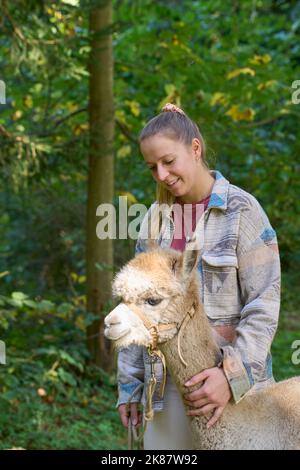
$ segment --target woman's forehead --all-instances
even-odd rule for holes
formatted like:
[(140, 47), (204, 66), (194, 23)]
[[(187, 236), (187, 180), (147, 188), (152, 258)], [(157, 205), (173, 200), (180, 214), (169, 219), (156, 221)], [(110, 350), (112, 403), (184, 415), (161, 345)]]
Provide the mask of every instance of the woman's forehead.
[(179, 141), (174, 140), (166, 137), (160, 136), (154, 136), (146, 139), (141, 143), (141, 150), (143, 154), (146, 159), (155, 159), (155, 161), (161, 160), (161, 159), (176, 155), (183, 144)]

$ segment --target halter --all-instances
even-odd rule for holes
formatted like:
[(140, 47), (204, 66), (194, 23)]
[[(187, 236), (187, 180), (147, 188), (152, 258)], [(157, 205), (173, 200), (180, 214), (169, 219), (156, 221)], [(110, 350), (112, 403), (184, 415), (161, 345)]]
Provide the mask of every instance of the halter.
[(151, 359), (151, 376), (149, 382), (147, 391), (145, 413), (144, 415), (145, 421), (149, 421), (153, 419), (152, 399), (157, 381), (154, 372), (155, 355), (161, 359), (163, 367), (163, 379), (160, 388), (160, 395), (163, 399), (166, 381), (166, 362), (164, 354), (157, 347), (159, 337), (159, 333), (165, 331), (176, 328), (178, 334), (177, 339), (177, 348), (179, 357), (183, 365), (187, 367), (186, 361), (184, 361), (181, 351), (181, 340), (183, 332), (186, 327), (188, 322), (194, 315), (196, 310), (194, 304), (193, 304), (191, 308), (186, 314), (183, 320), (179, 325), (175, 323), (161, 324), (156, 325), (151, 323), (151, 322), (144, 314), (139, 307), (131, 303), (126, 303), (127, 307), (140, 318), (144, 325), (151, 335), (151, 342), (147, 349)]

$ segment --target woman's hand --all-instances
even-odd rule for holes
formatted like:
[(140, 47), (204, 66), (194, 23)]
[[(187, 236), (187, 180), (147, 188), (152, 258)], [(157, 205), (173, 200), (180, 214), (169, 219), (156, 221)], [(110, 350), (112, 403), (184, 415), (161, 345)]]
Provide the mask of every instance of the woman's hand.
[(232, 395), (228, 382), (222, 368), (215, 367), (207, 369), (198, 374), (197, 374), (185, 383), (185, 387), (190, 387), (203, 382), (202, 386), (198, 389), (192, 392), (188, 393), (184, 396), (186, 404), (191, 408), (186, 414), (190, 416), (202, 416), (210, 414), (213, 412), (212, 416), (207, 424), (207, 428), (209, 428), (215, 424), (222, 414), (225, 407)]
[(138, 428), (140, 426), (142, 419), (142, 414), (139, 410), (138, 407), (138, 403), (131, 403), (130, 405), (129, 412), (127, 412), (127, 406), (128, 405), (124, 404), (119, 405), (118, 409), (122, 423), (125, 428), (128, 428), (128, 424), (129, 416), (131, 417), (132, 423), (132, 424)]

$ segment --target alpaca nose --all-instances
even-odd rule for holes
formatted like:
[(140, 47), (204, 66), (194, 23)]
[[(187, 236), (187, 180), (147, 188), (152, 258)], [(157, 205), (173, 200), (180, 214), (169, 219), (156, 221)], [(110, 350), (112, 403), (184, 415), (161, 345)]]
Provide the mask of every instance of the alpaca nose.
[(117, 325), (121, 323), (117, 318), (109, 318), (109, 314), (106, 318), (105, 316), (104, 323), (106, 327), (108, 327)]
[(118, 313), (118, 307), (117, 307), (109, 313), (104, 319), (104, 323), (106, 327), (114, 326), (119, 324), (121, 323), (121, 319), (119, 314)]

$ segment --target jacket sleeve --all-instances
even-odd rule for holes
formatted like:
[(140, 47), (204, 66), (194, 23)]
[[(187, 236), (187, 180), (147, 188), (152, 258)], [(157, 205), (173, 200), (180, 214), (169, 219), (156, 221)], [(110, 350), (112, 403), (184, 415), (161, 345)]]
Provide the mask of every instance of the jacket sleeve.
[[(130, 347), (120, 350), (118, 354), (118, 370), (117, 374), (118, 386), (118, 399), (117, 406), (127, 403), (136, 388), (144, 382), (144, 371), (143, 350), (143, 346), (131, 345)], [(136, 394), (131, 398), (130, 402), (140, 402), (141, 400), (143, 390), (141, 386)]]
[(233, 344), (223, 347), (223, 369), (229, 382), (235, 403), (241, 400), (245, 393), (263, 377), (272, 377), (272, 370), (266, 370), (270, 361), (270, 348), (277, 328), (280, 305), (280, 262), (276, 235), (264, 211), (255, 199), (251, 198), (249, 206), (241, 212), (237, 250), (238, 266), (238, 277), (243, 306), (239, 323), (236, 329), (236, 339)]

